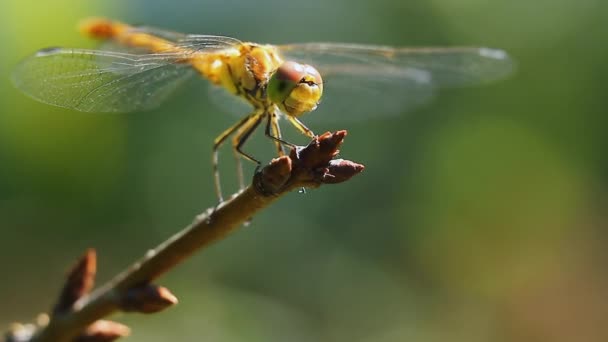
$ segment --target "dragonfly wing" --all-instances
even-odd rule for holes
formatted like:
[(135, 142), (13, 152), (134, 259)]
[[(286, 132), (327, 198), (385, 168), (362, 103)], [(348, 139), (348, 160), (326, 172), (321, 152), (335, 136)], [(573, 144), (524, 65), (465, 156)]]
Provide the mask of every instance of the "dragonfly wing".
[(187, 34), (179, 32), (163, 29), (151, 26), (132, 26), (132, 31), (134, 32), (145, 33), (157, 37), (164, 39), (171, 42), (176, 42), (188, 36)]
[(132, 33), (144, 33), (152, 36), (161, 38), (173, 43), (177, 46), (185, 48), (190, 48), (199, 52), (201, 51), (205, 51), (229, 48), (242, 43), (241, 41), (235, 38), (225, 36), (213, 35), (191, 34), (186, 34), (182, 33), (158, 28), (149, 26), (133, 26)]
[[(231, 49), (242, 43), (240, 40), (230, 37), (214, 35), (187, 34), (146, 26), (134, 26), (129, 30), (129, 34), (140, 33), (147, 34), (156, 38), (160, 38), (172, 44), (170, 46), (171, 51), (181, 50), (185, 53), (199, 53), (216, 52), (222, 50)], [(102, 41), (99, 47), (99, 50), (120, 52), (136, 54), (146, 54), (151, 52), (143, 48), (123, 45), (113, 40)], [(163, 53), (163, 51), (157, 51), (155, 52)]]
[(221, 86), (211, 85), (208, 88), (208, 93), (210, 101), (217, 109), (223, 113), (236, 117), (241, 117), (245, 114), (252, 112), (252, 105), (244, 99), (244, 98), (231, 93)]
[[(355, 119), (381, 115), (399, 114), (428, 101), (438, 87), (447, 87), (468, 85), (483, 83), (502, 78), (509, 74), (513, 68), (512, 62), (504, 51), (485, 48), (396, 48), (381, 46), (331, 43), (306, 43), (279, 46), (285, 58), (307, 63), (318, 69), (324, 79), (324, 95), (318, 111), (329, 110), (344, 114), (336, 119), (342, 120), (351, 117)], [(329, 115), (319, 115), (333, 117)]]
[(356, 68), (363, 77), (378, 72), (382, 74), (404, 69), (405, 73), (396, 73), (395, 77), (409, 76), (408, 70), (412, 69), (425, 71), (429, 77), (429, 81), (438, 86), (460, 86), (486, 82), (502, 78), (509, 74), (513, 68), (513, 64), (506, 52), (496, 49), (472, 47), (436, 48), (396, 48), (383, 46), (333, 43), (305, 43), (280, 46), (280, 50), (287, 56), (311, 63), (322, 72), (328, 75), (349, 72)]
[(18, 65), (13, 74), (13, 81), (17, 88), (41, 102), (86, 112), (126, 112), (146, 110), (157, 107), (177, 88), (196, 72), (186, 64), (179, 63), (180, 55), (162, 54), (138, 55), (107, 51), (55, 48), (43, 50), (27, 58)]
[(415, 77), (388, 77), (377, 75), (362, 82), (359, 75), (336, 74), (324, 76), (324, 91), (323, 96), (316, 110), (306, 115), (304, 120), (308, 122), (331, 122), (360, 121), (374, 117), (390, 117), (416, 108), (428, 102), (433, 97), (435, 90), (431, 83)]
[(216, 52), (222, 50), (234, 49), (239, 45), (243, 43), (238, 39), (224, 36), (208, 35), (189, 34), (184, 37), (176, 41), (175, 45), (180, 48), (198, 53), (205, 52)]

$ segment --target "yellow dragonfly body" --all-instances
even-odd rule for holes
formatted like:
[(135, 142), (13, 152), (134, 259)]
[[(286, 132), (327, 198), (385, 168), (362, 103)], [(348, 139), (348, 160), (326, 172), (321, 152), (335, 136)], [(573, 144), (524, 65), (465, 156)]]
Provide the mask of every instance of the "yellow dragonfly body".
[[(27, 58), (14, 70), (13, 81), (20, 90), (41, 102), (87, 112), (127, 112), (151, 109), (158, 106), (186, 80), (197, 74), (250, 103), (254, 110), (217, 137), (213, 145), (213, 160), (216, 191), (221, 202), (222, 198), (218, 168), (218, 147), (231, 136), (238, 165), (239, 183), (243, 187), (240, 156), (260, 164), (255, 158), (242, 151), (241, 147), (254, 130), (266, 119), (265, 132), (275, 143), (279, 155), (284, 154), (282, 145), (291, 145), (282, 140), (278, 119), (285, 118), (301, 132), (311, 137), (315, 134), (298, 119), (305, 113), (314, 111), (320, 103), (335, 112), (326, 114), (356, 117), (356, 111), (368, 116), (404, 111), (427, 100), (435, 88), (483, 82), (503, 77), (511, 71), (510, 60), (504, 51), (485, 48), (398, 48), (382, 46), (333, 43), (311, 43), (280, 45), (265, 45), (240, 41), (231, 37), (203, 35), (189, 35), (148, 27), (138, 27), (105, 19), (89, 19), (81, 24), (81, 31), (88, 36), (106, 42), (97, 50), (54, 48), (44, 49)], [(364, 98), (374, 106), (357, 105)], [(344, 100), (336, 106), (330, 105), (335, 98)], [(325, 88), (323, 79), (331, 80)]]

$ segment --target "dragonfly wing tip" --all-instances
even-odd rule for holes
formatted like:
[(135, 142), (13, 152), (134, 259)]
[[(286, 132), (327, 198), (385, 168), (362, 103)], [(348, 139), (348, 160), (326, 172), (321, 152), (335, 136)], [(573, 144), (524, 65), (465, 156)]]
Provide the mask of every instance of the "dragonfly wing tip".
[(504, 60), (509, 58), (507, 53), (503, 50), (490, 48), (480, 48), (479, 50), (479, 54), (484, 57), (486, 57), (500, 60)]

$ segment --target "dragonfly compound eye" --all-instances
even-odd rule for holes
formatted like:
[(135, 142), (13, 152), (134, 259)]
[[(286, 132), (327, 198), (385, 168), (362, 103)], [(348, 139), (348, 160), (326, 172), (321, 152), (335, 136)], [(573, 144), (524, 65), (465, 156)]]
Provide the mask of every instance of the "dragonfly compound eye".
[(299, 116), (304, 113), (315, 109), (321, 97), (323, 89), (321, 76), (315, 68), (309, 65), (301, 64), (290, 61), (286, 61), (276, 71), (271, 78), (268, 84), (268, 95), (270, 100), (277, 105), (285, 114), (293, 116)]

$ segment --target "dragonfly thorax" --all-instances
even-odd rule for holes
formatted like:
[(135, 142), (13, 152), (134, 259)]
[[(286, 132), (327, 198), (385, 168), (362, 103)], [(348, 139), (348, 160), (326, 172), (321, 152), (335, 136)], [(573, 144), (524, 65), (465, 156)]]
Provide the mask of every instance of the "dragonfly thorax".
[(251, 43), (244, 43), (239, 48), (238, 55), (228, 55), (218, 56), (217, 68), (209, 78), (219, 83), (233, 93), (244, 98), (256, 108), (268, 108), (276, 105), (286, 115), (297, 117), (316, 108), (322, 94), (322, 79), (316, 69), (311, 66), (290, 61), (284, 61), (276, 50), (275, 46), (262, 45)]

